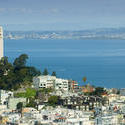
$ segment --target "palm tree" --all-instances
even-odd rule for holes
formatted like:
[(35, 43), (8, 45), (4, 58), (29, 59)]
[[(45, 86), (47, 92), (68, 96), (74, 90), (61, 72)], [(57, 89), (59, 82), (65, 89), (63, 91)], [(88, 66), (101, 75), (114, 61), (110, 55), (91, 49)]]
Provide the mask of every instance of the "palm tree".
[(88, 80), (87, 79), (86, 77), (83, 77), (83, 81), (84, 83)]

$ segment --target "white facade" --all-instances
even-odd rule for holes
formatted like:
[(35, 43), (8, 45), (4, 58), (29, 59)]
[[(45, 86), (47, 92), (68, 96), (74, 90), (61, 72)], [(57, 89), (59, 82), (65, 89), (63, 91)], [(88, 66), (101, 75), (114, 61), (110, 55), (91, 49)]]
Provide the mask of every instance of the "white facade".
[(9, 97), (13, 97), (13, 92), (10, 91), (0, 90), (0, 102), (2, 105), (6, 105), (8, 101)]
[(3, 31), (1, 26), (0, 28), (0, 59), (4, 56), (3, 53), (4, 53), (3, 50), (4, 52), (3, 47)]
[(107, 114), (106, 116), (97, 117), (95, 120), (95, 125), (119, 125), (118, 120), (118, 115), (117, 114), (113, 114), (111, 115)]
[(59, 90), (68, 91), (68, 80), (63, 79), (59, 78), (54, 77), (56, 76), (52, 76), (46, 75), (48, 76), (42, 76), (34, 77), (33, 80), (33, 84), (35, 88), (54, 88), (55, 90)]
[(8, 109), (12, 110), (16, 110), (17, 106), (18, 103), (21, 102), (24, 104), (22, 105), (26, 105), (26, 98), (9, 98), (8, 103)]
[(47, 75), (48, 76), (42, 76), (34, 77), (33, 80), (33, 84), (35, 88), (53, 88), (55, 80), (56, 80), (56, 77), (55, 76), (51, 76)]
[(62, 79), (57, 78), (55, 81), (55, 90), (61, 90), (68, 91), (68, 80)]

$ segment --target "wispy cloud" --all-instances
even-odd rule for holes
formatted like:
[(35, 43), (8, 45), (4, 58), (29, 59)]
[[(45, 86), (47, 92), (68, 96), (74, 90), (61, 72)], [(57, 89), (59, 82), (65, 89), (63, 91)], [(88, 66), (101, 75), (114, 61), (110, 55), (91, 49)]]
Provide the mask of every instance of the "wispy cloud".
[(0, 8), (0, 13), (10, 13), (8, 14), (12, 13), (10, 14), (15, 13), (32, 13), (33, 12), (32, 9), (26, 8)]
[(55, 8), (45, 9), (37, 9), (23, 8), (0, 8), (0, 13), (12, 13), (10, 14), (14, 13), (13, 14), (17, 13), (24, 14), (54, 14), (59, 13), (59, 9)]

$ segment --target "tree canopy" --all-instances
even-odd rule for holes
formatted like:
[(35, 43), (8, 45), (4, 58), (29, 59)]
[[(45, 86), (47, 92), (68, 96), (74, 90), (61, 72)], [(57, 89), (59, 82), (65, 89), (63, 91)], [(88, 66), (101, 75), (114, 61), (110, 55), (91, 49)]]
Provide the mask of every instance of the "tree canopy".
[(26, 85), (32, 83), (32, 81), (33, 77), (41, 74), (39, 70), (38, 70), (34, 67), (32, 67), (26, 66), (26, 62), (28, 58), (28, 55), (24, 54), (21, 55), (17, 58), (15, 59), (13, 63), (11, 63), (9, 62), (7, 57), (3, 57), (0, 61), (0, 89), (11, 90), (13, 89), (16, 90), (23, 85)]
[(17, 58), (15, 60), (13, 64), (16, 68), (18, 68), (25, 67), (26, 63), (27, 58), (28, 60), (28, 55), (24, 54), (21, 55)]
[(58, 102), (58, 96), (50, 96), (48, 99), (48, 104), (52, 106), (55, 106)]
[(43, 72), (43, 75), (48, 75), (49, 74), (47, 69), (45, 68)]
[(21, 110), (23, 106), (23, 103), (21, 102), (20, 101), (17, 105), (17, 110)]
[(56, 72), (54, 70), (52, 73), (52, 76), (56, 76)]

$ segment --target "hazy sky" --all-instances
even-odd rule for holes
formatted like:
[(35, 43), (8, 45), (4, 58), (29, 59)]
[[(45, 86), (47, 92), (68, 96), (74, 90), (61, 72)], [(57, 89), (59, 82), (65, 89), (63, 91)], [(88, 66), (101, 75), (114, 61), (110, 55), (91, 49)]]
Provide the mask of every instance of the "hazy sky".
[(25, 24), (26, 27), (30, 29), (36, 28), (37, 29), (41, 29), (39, 28), (46, 29), (64, 30), (67, 29), (71, 30), (73, 29), (75, 30), (92, 28), (109, 27), (124, 27), (125, 25), (125, 0), (0, 0), (0, 25), (5, 24)]

